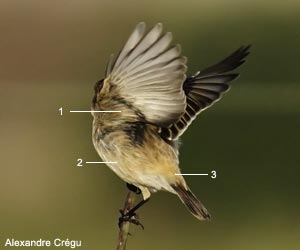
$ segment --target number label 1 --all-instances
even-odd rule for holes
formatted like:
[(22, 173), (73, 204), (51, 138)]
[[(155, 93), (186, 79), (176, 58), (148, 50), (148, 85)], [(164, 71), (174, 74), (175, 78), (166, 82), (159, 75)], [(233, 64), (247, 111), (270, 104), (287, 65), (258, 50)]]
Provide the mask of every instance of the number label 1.
[(82, 167), (83, 165), (82, 166), (83, 160), (80, 158), (78, 158), (77, 161), (77, 166)]
[(62, 107), (60, 108), (59, 109), (60, 114), (62, 117), (63, 113), (63, 108)]
[(214, 170), (212, 170), (211, 173), (211, 178), (214, 179), (217, 177), (217, 172)]

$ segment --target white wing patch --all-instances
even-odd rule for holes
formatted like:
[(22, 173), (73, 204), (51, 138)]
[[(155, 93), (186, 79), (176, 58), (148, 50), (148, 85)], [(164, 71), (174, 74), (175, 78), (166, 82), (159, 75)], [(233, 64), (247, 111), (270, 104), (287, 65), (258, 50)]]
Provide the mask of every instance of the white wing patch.
[(186, 58), (181, 55), (181, 50), (179, 45), (171, 46), (172, 36), (171, 32), (163, 33), (163, 29), (162, 24), (158, 23), (146, 34), (145, 23), (139, 23), (136, 27), (116, 59), (114, 63), (110, 59), (106, 72), (106, 76), (112, 84), (117, 85), (120, 92), (121, 96), (138, 108), (145, 116), (148, 121), (162, 127), (168, 127), (179, 119), (184, 112), (186, 107), (186, 97), (183, 88), (183, 83), (185, 79), (186, 65)]

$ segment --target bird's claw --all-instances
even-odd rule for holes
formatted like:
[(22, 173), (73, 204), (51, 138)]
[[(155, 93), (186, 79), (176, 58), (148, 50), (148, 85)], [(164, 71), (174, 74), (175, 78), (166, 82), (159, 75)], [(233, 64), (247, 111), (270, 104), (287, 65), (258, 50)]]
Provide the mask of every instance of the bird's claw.
[(129, 212), (125, 214), (126, 213), (122, 210), (119, 210), (121, 214), (120, 218), (119, 216), (119, 220), (118, 225), (120, 229), (123, 223), (124, 222), (128, 222), (134, 224), (138, 226), (142, 226), (141, 227), (144, 231), (144, 226), (142, 225), (138, 219), (138, 215), (135, 213), (131, 213)]

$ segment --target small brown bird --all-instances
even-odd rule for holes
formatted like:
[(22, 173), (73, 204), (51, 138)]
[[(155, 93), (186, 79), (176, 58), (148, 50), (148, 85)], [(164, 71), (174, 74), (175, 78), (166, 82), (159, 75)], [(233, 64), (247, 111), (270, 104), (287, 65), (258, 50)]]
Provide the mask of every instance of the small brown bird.
[[(111, 57), (107, 66), (104, 79), (95, 84), (95, 93), (92, 104), (92, 111), (122, 111), (120, 112), (91, 112), (94, 118), (92, 135), (94, 147), (103, 160), (109, 162), (117, 162), (107, 164), (113, 171), (131, 187), (141, 191), (143, 196), (143, 203), (149, 199), (151, 193), (162, 190), (176, 194), (191, 213), (199, 220), (209, 220), (211, 215), (189, 188), (180, 171), (178, 156), (178, 140), (198, 114), (220, 99), (223, 93), (229, 89), (230, 82), (239, 76), (235, 73), (228, 73), (242, 64), (249, 53), (249, 46), (242, 46), (222, 61), (216, 64), (198, 72), (192, 76), (186, 77), (187, 59), (181, 55), (180, 45), (172, 45), (172, 33), (163, 31), (163, 27), (161, 23), (156, 24), (150, 31), (146, 32), (146, 25), (142, 22), (137, 25), (124, 46), (116, 58)], [(128, 219), (134, 214), (131, 213)]]

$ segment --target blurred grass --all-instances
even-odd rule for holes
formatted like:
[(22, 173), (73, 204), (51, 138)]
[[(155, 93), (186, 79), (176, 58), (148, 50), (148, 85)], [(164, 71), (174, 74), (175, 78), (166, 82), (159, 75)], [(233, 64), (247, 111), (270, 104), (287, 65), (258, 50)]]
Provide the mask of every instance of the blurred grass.
[(181, 167), (184, 173), (208, 172), (215, 168), (219, 176), (214, 180), (204, 177), (188, 177), (187, 180), (195, 193), (202, 199), (213, 215), (213, 220), (208, 223), (200, 223), (190, 216), (175, 196), (164, 193), (155, 194), (151, 202), (141, 209), (140, 214), (146, 230), (133, 227), (133, 235), (128, 244), (128, 249), (229, 249), (236, 250), (297, 249), (300, 230), (298, 189), (299, 161), (300, 89), (298, 73), (299, 43), (299, 2), (260, 1), (186, 1), (178, 3), (173, 1), (128, 1), (124, 2), (94, 1), (14, 1), (0, 1), (1, 55), (0, 80), (1, 130), (0, 221), (1, 245), (5, 237), (27, 239), (65, 237), (82, 240), (84, 245), (81, 249), (113, 249), (116, 243), (118, 210), (122, 205), (125, 193), (125, 185), (106, 167), (76, 167), (76, 159), (98, 160), (91, 141), (91, 125), (92, 117), (88, 114), (68, 114), (60, 118), (58, 109), (89, 109), (93, 91), (93, 83), (103, 76), (106, 60), (111, 52), (116, 52), (127, 37), (132, 28), (138, 21), (144, 20), (152, 24), (162, 20), (167, 30), (173, 31), (176, 41), (181, 43), (184, 53), (189, 59), (189, 72), (194, 72), (220, 59), (242, 44), (253, 43), (254, 47), (247, 63), (239, 70), (242, 74), (221, 102), (199, 116), (183, 137), (181, 151)]

